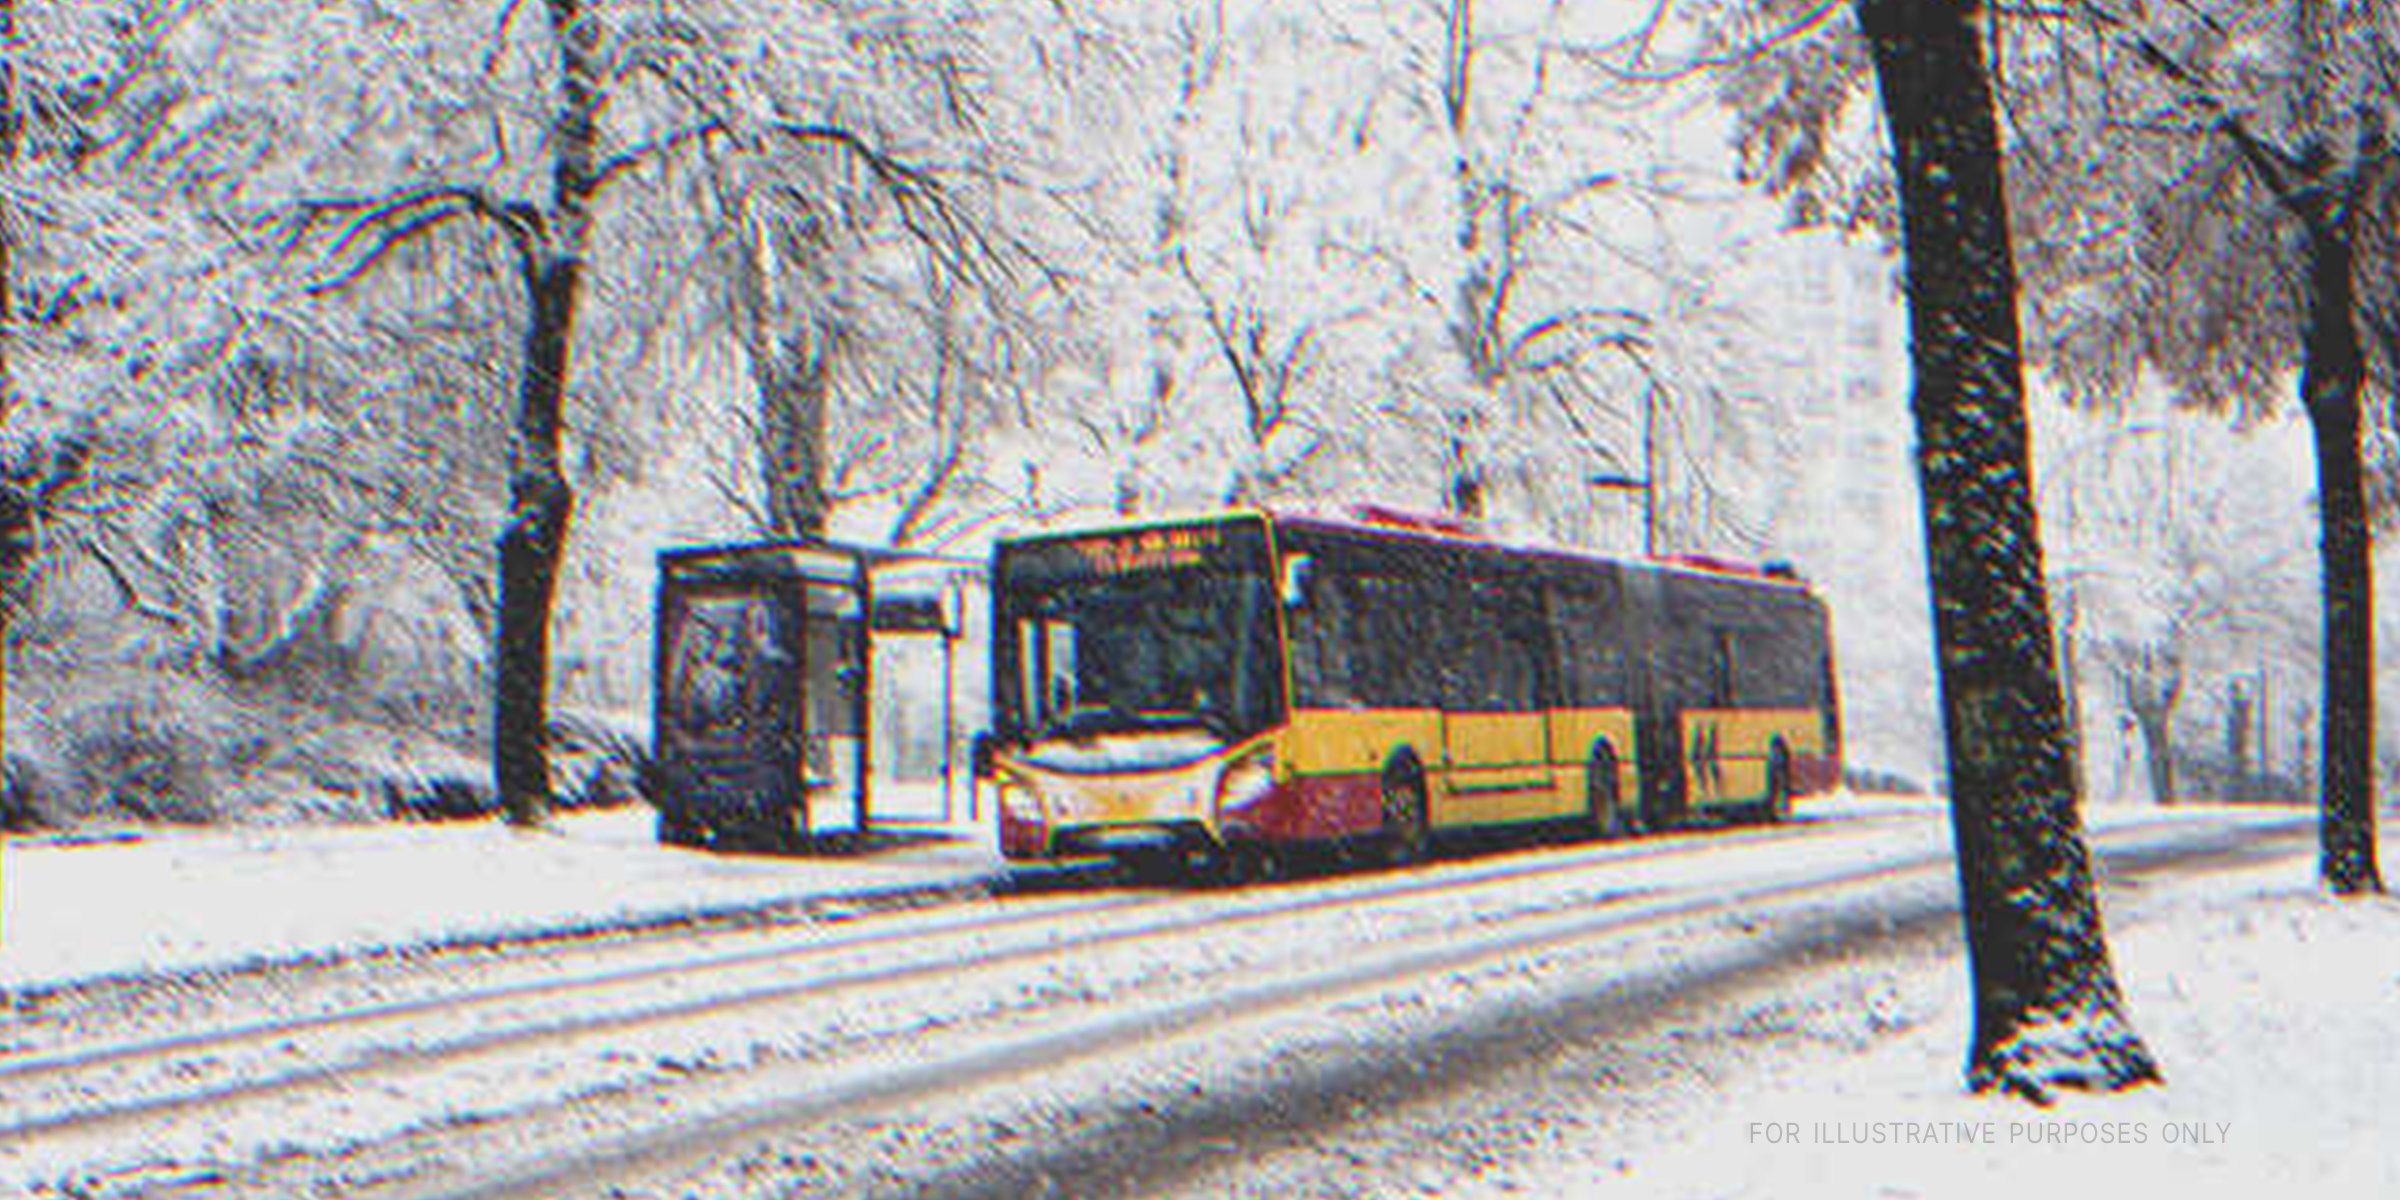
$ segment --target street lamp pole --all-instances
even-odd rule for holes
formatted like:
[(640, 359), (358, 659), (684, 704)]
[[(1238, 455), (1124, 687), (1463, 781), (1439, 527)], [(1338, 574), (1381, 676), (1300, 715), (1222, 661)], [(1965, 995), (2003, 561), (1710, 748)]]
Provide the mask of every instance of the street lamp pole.
[(1620, 475), (1600, 474), (1587, 477), (1587, 484), (1595, 489), (1637, 491), (1643, 495), (1643, 553), (1645, 557), (1655, 557), (1655, 506), (1652, 483), (1649, 479)]
[(1635, 491), (1641, 493), (1642, 509), (1643, 553), (1646, 558), (1656, 558), (1657, 503), (1656, 384), (1645, 385), (1643, 393), (1643, 429), (1642, 434), (1643, 472), (1638, 477), (1621, 474), (1595, 474), (1587, 478), (1587, 485), (1596, 489)]

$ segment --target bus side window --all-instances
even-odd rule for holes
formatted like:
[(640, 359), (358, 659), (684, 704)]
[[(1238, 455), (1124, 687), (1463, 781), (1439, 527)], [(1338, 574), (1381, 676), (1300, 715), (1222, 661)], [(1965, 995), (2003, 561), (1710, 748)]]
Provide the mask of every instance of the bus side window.
[(1524, 712), (1536, 707), (1537, 675), (1525, 622), (1516, 619), (1517, 599), (1503, 581), (1484, 579), (1445, 589), (1447, 606), (1439, 632), (1438, 657), (1443, 668), (1442, 708), (1455, 712)]
[(1336, 578), (1311, 579), (1306, 604), (1288, 610), (1292, 642), (1292, 663), (1297, 705), (1318, 708), (1358, 708), (1364, 705), (1357, 667), (1363, 660), (1347, 582)]
[(1430, 707), (1438, 705), (1439, 664), (1425, 635), (1438, 624), (1424, 607), (1429, 601), (1411, 579), (1361, 575), (1350, 580), (1353, 663), (1357, 695), (1372, 707)]
[(1556, 588), (1551, 595), (1551, 612), (1561, 672), (1561, 700), (1569, 707), (1605, 707), (1629, 704), (1627, 641), (1630, 637), (1608, 587), (1584, 588), (1579, 581), (1577, 586)]

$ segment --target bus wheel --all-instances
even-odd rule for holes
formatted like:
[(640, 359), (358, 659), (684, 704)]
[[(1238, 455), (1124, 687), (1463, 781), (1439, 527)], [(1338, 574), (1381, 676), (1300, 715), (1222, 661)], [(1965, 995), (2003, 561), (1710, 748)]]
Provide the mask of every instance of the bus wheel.
[(1779, 741), (1771, 749), (1767, 772), (1767, 793), (1763, 803), (1763, 815), (1770, 824), (1781, 824), (1790, 820), (1793, 814), (1793, 793), (1789, 755), (1785, 745)]
[(1236, 841), (1211, 854), (1200, 876), (1203, 882), (1217, 886), (1236, 887), (1274, 879), (1279, 872), (1279, 865), (1272, 850), (1265, 845), (1248, 841)]
[(1163, 849), (1124, 850), (1115, 856), (1117, 872), (1124, 881), (1134, 886), (1161, 887), (1187, 882), (1193, 877), (1186, 858), (1180, 851)]
[(1615, 838), (1627, 833), (1627, 824), (1619, 802), (1619, 777), (1618, 764), (1612, 749), (1604, 742), (1594, 746), (1587, 768), (1586, 809), (1577, 823), (1577, 833), (1587, 839)]
[(1425, 782), (1422, 773), (1407, 764), (1397, 764), (1385, 774), (1382, 793), (1382, 849), (1388, 865), (1399, 866), (1419, 862), (1428, 856), (1430, 841)]

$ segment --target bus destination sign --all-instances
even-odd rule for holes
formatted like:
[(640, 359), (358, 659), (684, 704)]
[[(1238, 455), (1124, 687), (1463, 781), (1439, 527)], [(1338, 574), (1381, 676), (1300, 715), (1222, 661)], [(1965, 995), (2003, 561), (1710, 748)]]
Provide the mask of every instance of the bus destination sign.
[(1263, 569), (1265, 540), (1263, 521), (1211, 521), (1185, 525), (1085, 533), (1028, 540), (1006, 548), (1002, 576), (1017, 582), (1113, 578), (1136, 574), (1194, 568)]
[(1086, 574), (1109, 575), (1201, 565), (1221, 543), (1219, 526), (1211, 524), (1082, 537), (1066, 543), (1066, 550), (1074, 557)]

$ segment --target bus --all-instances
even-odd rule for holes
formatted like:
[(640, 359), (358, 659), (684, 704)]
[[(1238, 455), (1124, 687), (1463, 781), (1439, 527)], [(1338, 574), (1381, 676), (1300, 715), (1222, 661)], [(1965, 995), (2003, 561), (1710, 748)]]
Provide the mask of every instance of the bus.
[(1301, 845), (1367, 848), (1393, 864), (1424, 858), (1436, 838), (1464, 830), (1547, 824), (1595, 838), (1724, 817), (1786, 820), (1795, 798), (1831, 789), (1840, 777), (1841, 732), (1826, 606), (1789, 570), (1698, 559), (1636, 560), (1497, 543), (1438, 520), (1366, 508), (1343, 517), (1243, 510), (1005, 539), (993, 552), (992, 729), (976, 752), (977, 774), (995, 788), (1001, 852), (1016, 863), (1103, 856), (1172, 869), (1248, 865)]

